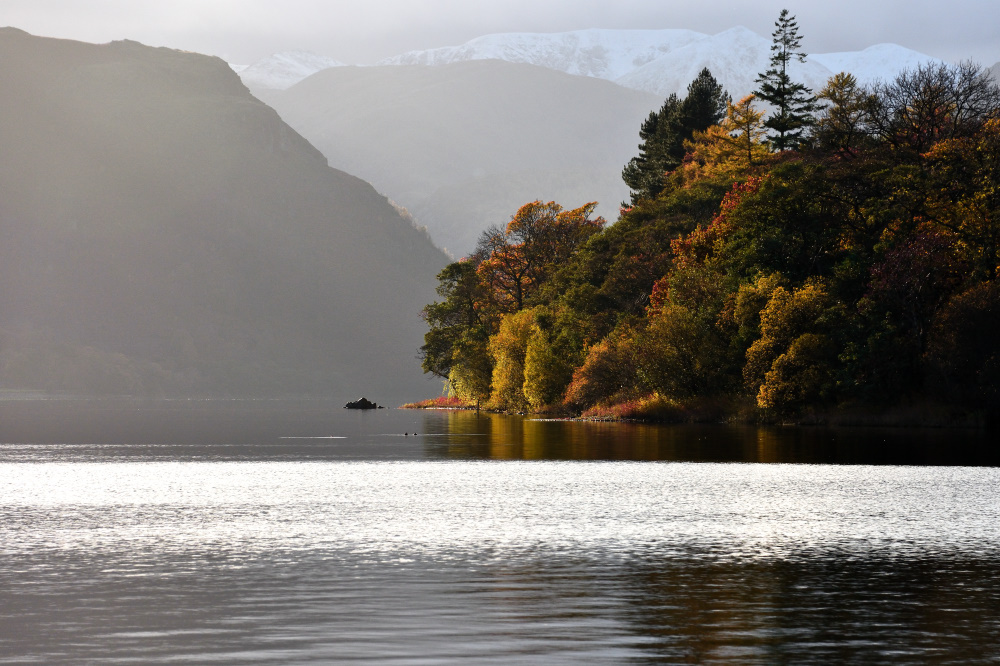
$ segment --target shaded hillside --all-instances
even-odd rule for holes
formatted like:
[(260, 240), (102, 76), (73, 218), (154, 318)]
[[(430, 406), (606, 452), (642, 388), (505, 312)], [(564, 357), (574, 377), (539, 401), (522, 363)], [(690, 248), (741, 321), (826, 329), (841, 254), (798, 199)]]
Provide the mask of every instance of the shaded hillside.
[(0, 386), (111, 393), (209, 393), (237, 395), (321, 394), (341, 397), (363, 391), (379, 401), (395, 399), (426, 385), (414, 356), (423, 332), (418, 309), (433, 296), (433, 279), (446, 257), (367, 183), (329, 167), (321, 154), (250, 93), (223, 60), (128, 42), (95, 45), (33, 37), (15, 29), (0, 29), (0, 185), (4, 194), (0, 203)]
[(520, 205), (535, 198), (575, 207), (593, 199), (601, 203), (597, 213), (615, 220), (620, 202), (628, 199), (628, 189), (621, 179), (621, 168), (635, 152), (639, 125), (663, 101), (659, 97), (619, 87), (607, 81), (562, 73), (534, 66), (495, 61), (471, 61), (439, 66), (340, 67), (321, 71), (284, 92), (261, 93), (283, 118), (329, 158), (330, 164), (363, 177), (414, 214), (420, 224), (426, 225), (433, 238), (458, 256), (470, 250), (481, 231), (490, 224), (505, 224)]

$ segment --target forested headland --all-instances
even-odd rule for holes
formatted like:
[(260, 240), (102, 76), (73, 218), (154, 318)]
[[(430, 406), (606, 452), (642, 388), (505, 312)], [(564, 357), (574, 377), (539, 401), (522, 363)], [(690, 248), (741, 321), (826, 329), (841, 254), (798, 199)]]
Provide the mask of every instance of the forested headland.
[(438, 299), (422, 311), (429, 328), (421, 353), (424, 371), (443, 377), (455, 402), (498, 410), (686, 420), (877, 422), (879, 418), (909, 422), (965, 424), (995, 422), (1000, 395), (1000, 88), (978, 64), (926, 65), (870, 86), (861, 86), (849, 72), (837, 74), (818, 92), (792, 81), (787, 66), (802, 54), (795, 20), (784, 11), (776, 24), (770, 69), (760, 74), (755, 94), (733, 101), (705, 69), (682, 96), (672, 96), (641, 125), (639, 153), (622, 171), (633, 196), (613, 225), (592, 216), (593, 203), (572, 210), (536, 200), (520, 208), (506, 226), (485, 230), (473, 254), (447, 266), (438, 276)]

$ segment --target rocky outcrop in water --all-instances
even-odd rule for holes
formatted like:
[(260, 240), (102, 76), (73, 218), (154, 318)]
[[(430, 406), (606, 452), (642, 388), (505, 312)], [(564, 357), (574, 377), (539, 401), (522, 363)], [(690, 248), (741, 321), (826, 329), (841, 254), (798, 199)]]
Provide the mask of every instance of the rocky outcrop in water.
[(377, 409), (380, 407), (375, 403), (370, 401), (365, 397), (361, 397), (360, 399), (346, 403), (345, 406), (346, 409), (358, 409), (362, 410)]

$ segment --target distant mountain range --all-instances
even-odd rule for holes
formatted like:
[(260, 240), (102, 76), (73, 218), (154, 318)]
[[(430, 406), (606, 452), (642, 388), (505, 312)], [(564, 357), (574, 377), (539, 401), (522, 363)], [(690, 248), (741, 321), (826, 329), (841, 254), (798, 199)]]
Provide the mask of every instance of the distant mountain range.
[[(507, 33), (482, 36), (461, 45), (409, 52), (380, 61), (377, 65), (423, 65), (436, 66), (474, 60), (499, 60), (542, 67), (571, 74), (605, 79), (626, 87), (664, 96), (670, 93), (681, 93), (702, 68), (707, 67), (735, 98), (753, 91), (755, 76), (766, 68), (772, 40), (740, 26), (714, 35), (687, 30), (584, 30), (560, 33)], [(836, 72), (848, 70), (863, 83), (892, 78), (903, 69), (937, 59), (894, 44), (878, 44), (861, 51), (810, 55), (805, 64), (796, 66), (796, 78), (817, 90)], [(288, 74), (288, 61), (302, 61), (297, 71), (303, 74), (311, 69), (313, 73), (327, 66), (307, 54), (278, 54), (247, 68), (244, 80), (250, 87), (282, 89), (295, 83), (295, 76)]]
[[(768, 66), (771, 40), (739, 27), (712, 36), (688, 30), (588, 30), (551, 34), (490, 34), (458, 46), (405, 53), (371, 66), (330, 65), (319, 56), (291, 53), (274, 55), (240, 71), (250, 89), (327, 156), (332, 165), (366, 179), (425, 224), (435, 241), (458, 257), (471, 250), (481, 230), (490, 224), (504, 224), (521, 203), (537, 198), (574, 207), (592, 199), (600, 202), (598, 213), (612, 220), (629, 193), (620, 176), (623, 165), (637, 152), (639, 124), (671, 93), (685, 94), (688, 85), (706, 66), (735, 99), (754, 90), (756, 76)], [(901, 70), (935, 59), (897, 45), (881, 44), (856, 52), (811, 55), (805, 64), (793, 64), (792, 75), (818, 91), (836, 71), (851, 70), (863, 83), (892, 78)]]
[(328, 166), (326, 158), (249, 91), (221, 59), (125, 41), (101, 45), (35, 37), (7, 27), (0, 34), (0, 216), (0, 388), (64, 391), (80, 394), (275, 396), (321, 395), (346, 401), (363, 395), (389, 405), (438, 391), (439, 383), (425, 379), (416, 358), (424, 329), (418, 310), (434, 298), (435, 274), (447, 263), (447, 256), (368, 183)]
[(625, 89), (603, 79), (575, 76), (535, 66), (491, 60), (460, 62), (439, 66), (340, 67), (324, 70), (285, 91), (258, 92), (285, 120), (327, 156), (332, 165), (366, 179), (410, 211), (440, 244), (459, 257), (470, 251), (483, 228), (494, 223), (504, 225), (521, 204), (536, 198), (575, 207), (596, 199), (601, 205), (597, 212), (612, 221), (617, 219), (619, 205), (630, 193), (619, 174), (636, 149), (638, 127), (651, 110), (662, 102), (656, 95)]

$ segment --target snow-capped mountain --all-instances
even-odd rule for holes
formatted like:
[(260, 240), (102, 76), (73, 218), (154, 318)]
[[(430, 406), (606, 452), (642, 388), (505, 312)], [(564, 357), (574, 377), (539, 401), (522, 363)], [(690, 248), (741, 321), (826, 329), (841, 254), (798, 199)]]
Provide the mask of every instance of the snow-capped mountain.
[[(672, 93), (685, 94), (687, 86), (705, 66), (736, 100), (756, 88), (756, 76), (768, 67), (771, 40), (742, 27), (736, 27), (714, 35), (679, 29), (647, 30), (590, 29), (558, 33), (501, 33), (482, 36), (460, 45), (408, 52), (380, 61), (377, 65), (416, 65), (435, 66), (475, 60), (495, 60), (534, 65), (571, 74), (607, 79), (626, 87), (663, 96)], [(878, 44), (859, 51), (808, 55), (805, 63), (793, 63), (793, 76), (818, 92), (830, 76), (841, 71), (852, 72), (862, 84), (891, 79), (900, 72), (937, 59), (895, 44)], [(233, 66), (249, 88), (283, 90), (323, 69), (344, 64), (334, 59), (303, 52), (287, 52), (273, 55), (247, 67)]]
[(479, 37), (459, 46), (445, 47), (421, 51), (412, 51), (380, 61), (378, 65), (440, 65), (463, 61), (493, 59), (539, 66), (567, 73), (614, 80), (669, 52), (707, 37), (703, 33), (678, 29), (652, 30), (611, 30), (594, 29), (557, 33), (511, 33), (493, 34)]
[(889, 79), (904, 69), (915, 69), (922, 64), (942, 62), (940, 60), (896, 44), (883, 43), (871, 46), (861, 51), (818, 54), (809, 55), (809, 59), (824, 66), (833, 73), (848, 72), (854, 75), (860, 84), (870, 84), (876, 81)]
[(331, 67), (344, 66), (344, 63), (332, 58), (308, 52), (293, 51), (274, 54), (248, 66), (230, 65), (239, 74), (245, 85), (252, 89), (256, 88), (280, 90), (286, 89), (317, 72)]
[[(703, 68), (708, 67), (713, 75), (734, 98), (738, 99), (755, 89), (757, 75), (768, 68), (771, 42), (744, 27), (736, 27), (673, 50), (615, 80), (622, 86), (665, 96), (674, 93), (685, 96), (687, 87)], [(805, 63), (792, 62), (790, 76), (815, 90), (820, 90), (832, 73), (829, 69), (808, 58)]]

